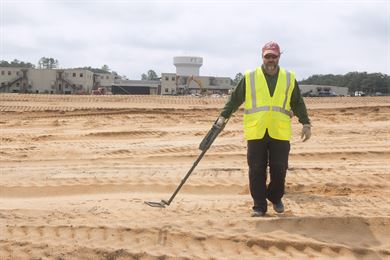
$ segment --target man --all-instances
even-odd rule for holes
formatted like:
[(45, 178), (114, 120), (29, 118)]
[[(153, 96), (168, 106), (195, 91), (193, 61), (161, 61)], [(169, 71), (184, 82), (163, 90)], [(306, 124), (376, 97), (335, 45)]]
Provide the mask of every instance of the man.
[[(241, 104), (245, 102), (244, 109), (244, 134), (247, 141), (247, 160), (249, 168), (249, 182), (250, 190), (254, 203), (252, 217), (264, 216), (267, 211), (267, 198), (273, 205), (273, 209), (278, 213), (284, 213), (284, 206), (282, 199), (285, 189), (285, 178), (287, 169), (291, 135), (291, 118), (293, 114), (299, 118), (299, 122), (303, 125), (301, 136), (305, 142), (311, 135), (311, 128), (305, 104), (302, 98), (294, 73), (279, 67), (279, 61), (281, 53), (279, 45), (274, 42), (268, 42), (262, 49), (262, 55), (263, 65), (252, 71), (247, 71), (244, 77), (233, 91), (229, 100), (225, 105), (216, 123), (218, 126), (222, 126), (226, 119), (239, 108)], [(270, 168), (270, 182), (267, 187), (266, 181), (268, 164)]]

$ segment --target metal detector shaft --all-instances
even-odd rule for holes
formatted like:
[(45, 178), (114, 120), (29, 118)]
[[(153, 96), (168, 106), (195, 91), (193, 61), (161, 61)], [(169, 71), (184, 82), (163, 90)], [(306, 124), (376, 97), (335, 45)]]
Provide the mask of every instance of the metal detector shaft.
[(196, 161), (193, 164), (191, 168), (187, 173), (175, 191), (170, 198), (166, 203), (168, 205), (171, 203), (186, 181), (198, 164), (211, 145), (219, 134), (223, 130), (229, 119), (229, 117), (224, 123), (221, 127), (216, 125), (217, 120), (204, 138), (199, 146), (199, 149), (203, 151), (202, 152), (198, 157)]
[(225, 121), (222, 126), (218, 126), (215, 121), (212, 127), (204, 138), (199, 146), (199, 148), (202, 152), (201, 153), (193, 164), (192, 166), (185, 176), (181, 181), (181, 182), (172, 195), (168, 201), (164, 200), (161, 200), (161, 202), (157, 202), (145, 201), (146, 204), (150, 206), (155, 207), (164, 208), (166, 204), (168, 207), (189, 177), (211, 145), (219, 134), (223, 129), (227, 123), (229, 119), (225, 120)]
[(166, 204), (169, 205), (173, 200), (184, 184), (202, 158), (207, 151), (208, 150), (204, 150), (198, 157), (196, 161), (194, 163), (191, 168), (187, 173), (183, 179), (182, 178), (181, 182), (174, 192), (170, 198), (167, 202)]

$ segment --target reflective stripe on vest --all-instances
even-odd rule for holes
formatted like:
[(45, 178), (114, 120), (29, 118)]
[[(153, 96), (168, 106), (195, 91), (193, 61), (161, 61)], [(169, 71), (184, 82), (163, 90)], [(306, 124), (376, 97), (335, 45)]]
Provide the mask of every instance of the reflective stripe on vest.
[(244, 110), (244, 113), (247, 114), (251, 114), (262, 111), (273, 111), (280, 112), (289, 116), (290, 116), (290, 111), (285, 109), (281, 107), (273, 106), (261, 106), (263, 107), (258, 107), (247, 110)]
[(285, 109), (287, 101), (288, 93), (290, 86), (291, 76), (289, 71), (286, 71), (286, 78), (287, 84), (284, 101), (283, 102), (283, 107), (273, 106), (266, 106), (256, 107), (257, 104), (256, 95), (252, 93), (256, 93), (254, 75), (255, 71), (251, 71), (253, 72), (250, 72), (250, 81), (252, 97), (252, 108), (248, 109), (245, 109), (244, 112), (246, 114), (252, 114), (261, 111), (274, 111), (283, 113), (289, 116), (290, 116), (290, 111)]

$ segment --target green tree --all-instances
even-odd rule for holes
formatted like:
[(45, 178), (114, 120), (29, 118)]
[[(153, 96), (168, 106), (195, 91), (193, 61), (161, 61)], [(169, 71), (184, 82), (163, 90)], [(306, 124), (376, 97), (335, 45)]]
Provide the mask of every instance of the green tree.
[(108, 65), (104, 64), (101, 69), (107, 72), (111, 71), (110, 70)]
[(151, 80), (157, 80), (158, 78), (158, 77), (155, 71), (153, 70), (149, 70), (147, 76), (148, 74), (148, 79)]
[(160, 78), (156, 75), (158, 74), (153, 70), (148, 70), (147, 74), (143, 73), (141, 76), (141, 80), (157, 80)]
[(239, 82), (240, 82), (243, 77), (244, 79), (244, 75), (241, 73), (237, 73), (233, 81), (233, 83), (236, 87), (237, 86)]
[(58, 60), (53, 58), (42, 57), (38, 62), (38, 68), (43, 69), (51, 69), (58, 68), (58, 64), (59, 64)]

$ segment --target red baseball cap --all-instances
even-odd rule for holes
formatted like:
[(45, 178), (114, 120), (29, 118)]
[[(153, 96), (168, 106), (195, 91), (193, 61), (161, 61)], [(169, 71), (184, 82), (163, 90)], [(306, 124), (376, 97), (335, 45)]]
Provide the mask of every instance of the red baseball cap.
[(268, 54), (270, 54), (270, 53), (275, 55), (278, 56), (281, 54), (279, 45), (275, 42), (272, 41), (265, 44), (262, 49), (262, 55), (263, 57)]

